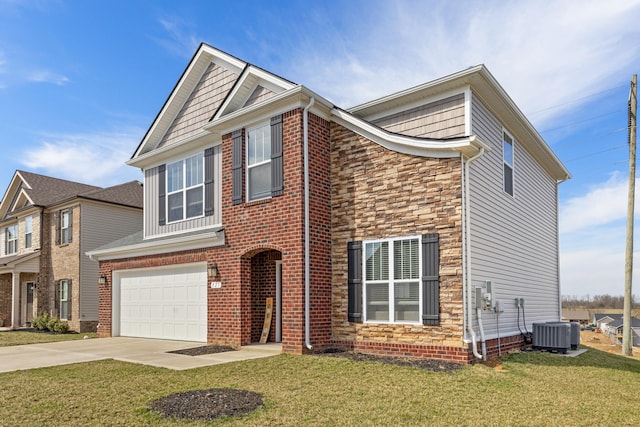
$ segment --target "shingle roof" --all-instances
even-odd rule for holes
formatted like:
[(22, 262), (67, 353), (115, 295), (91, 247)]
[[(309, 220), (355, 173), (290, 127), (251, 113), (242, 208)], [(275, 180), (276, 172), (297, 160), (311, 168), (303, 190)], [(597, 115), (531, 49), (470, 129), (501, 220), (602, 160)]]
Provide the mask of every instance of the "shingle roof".
[(76, 197), (139, 208), (143, 208), (143, 197), (142, 184), (138, 181), (133, 181), (106, 188), (45, 176), (21, 170), (17, 171), (30, 188), (22, 187), (26, 193), (33, 202), (34, 205), (46, 207), (58, 204)]
[(32, 201), (34, 205), (41, 206), (49, 206), (86, 192), (91, 192), (101, 189), (100, 187), (59, 179), (19, 170), (17, 171), (30, 188), (23, 187), (23, 189)]

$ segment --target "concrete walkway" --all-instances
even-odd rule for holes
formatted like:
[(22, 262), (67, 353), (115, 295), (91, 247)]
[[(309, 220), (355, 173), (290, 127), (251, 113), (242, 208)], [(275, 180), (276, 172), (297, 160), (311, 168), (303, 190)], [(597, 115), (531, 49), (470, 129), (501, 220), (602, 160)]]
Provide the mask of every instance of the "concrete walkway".
[(147, 365), (175, 370), (185, 370), (225, 363), (273, 356), (281, 353), (281, 345), (274, 343), (249, 345), (243, 347), (239, 350), (198, 356), (191, 356), (168, 353), (170, 351), (203, 346), (205, 343), (195, 342), (162, 340), (124, 337), (112, 337), (38, 344), (4, 347), (0, 347), (0, 372), (6, 372), (109, 359)]

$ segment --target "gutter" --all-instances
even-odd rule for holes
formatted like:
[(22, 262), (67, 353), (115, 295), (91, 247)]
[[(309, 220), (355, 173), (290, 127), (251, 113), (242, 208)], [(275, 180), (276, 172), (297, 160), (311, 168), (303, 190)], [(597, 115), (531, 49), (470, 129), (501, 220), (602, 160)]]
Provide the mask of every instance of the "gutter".
[(471, 246), (471, 230), (470, 211), (471, 193), (469, 183), (469, 172), (471, 163), (482, 156), (486, 150), (481, 146), (479, 152), (474, 156), (468, 159), (465, 163), (463, 170), (464, 175), (463, 196), (463, 205), (464, 219), (463, 223), (464, 231), (464, 247), (465, 251), (464, 256), (465, 261), (464, 280), (466, 283), (466, 306), (467, 310), (466, 323), (466, 330), (470, 333), (472, 341), (472, 348), (474, 356), (479, 359), (486, 360), (486, 355), (485, 344), (480, 316), (478, 313), (478, 318), (482, 336), (482, 344), (483, 354), (478, 353), (477, 348), (477, 339), (472, 326), (472, 310), (471, 306), (472, 298), (472, 289)]
[(310, 234), (309, 227), (309, 171), (308, 148), (308, 112), (315, 102), (315, 98), (311, 97), (309, 103), (303, 110), (303, 125), (304, 167), (304, 223), (305, 245), (304, 249), (305, 289), (305, 345), (310, 351), (312, 347), (310, 341), (310, 243), (309, 238)]

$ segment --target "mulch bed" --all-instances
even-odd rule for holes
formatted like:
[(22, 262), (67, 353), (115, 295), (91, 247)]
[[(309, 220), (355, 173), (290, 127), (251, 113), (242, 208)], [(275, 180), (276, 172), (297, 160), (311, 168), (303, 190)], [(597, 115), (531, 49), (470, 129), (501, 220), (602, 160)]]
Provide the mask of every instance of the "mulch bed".
[(249, 413), (263, 405), (263, 396), (251, 391), (231, 389), (217, 389), (189, 391), (175, 394), (155, 400), (150, 403), (150, 409), (168, 418), (173, 418), (195, 420), (213, 420), (222, 417), (232, 417)]
[(167, 353), (179, 354), (183, 355), (196, 356), (211, 354), (219, 353), (224, 352), (235, 351), (235, 349), (231, 347), (226, 346), (212, 345), (206, 345), (208, 346), (203, 346), (185, 349), (170, 351)]
[(358, 353), (336, 349), (328, 349), (315, 354), (321, 356), (349, 358), (348, 359), (356, 361), (370, 361), (401, 366), (409, 366), (431, 371), (436, 372), (446, 372), (448, 373), (456, 371), (464, 367), (460, 364), (450, 362), (428, 359), (409, 358), (382, 356)]

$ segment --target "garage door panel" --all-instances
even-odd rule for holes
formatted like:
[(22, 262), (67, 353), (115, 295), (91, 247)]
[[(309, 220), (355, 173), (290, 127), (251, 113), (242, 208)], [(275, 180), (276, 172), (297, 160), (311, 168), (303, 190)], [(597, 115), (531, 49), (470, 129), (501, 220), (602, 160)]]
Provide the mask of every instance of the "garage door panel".
[(188, 267), (170, 269), (120, 272), (120, 335), (130, 336), (206, 342), (207, 300), (206, 266)]

